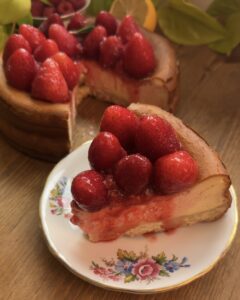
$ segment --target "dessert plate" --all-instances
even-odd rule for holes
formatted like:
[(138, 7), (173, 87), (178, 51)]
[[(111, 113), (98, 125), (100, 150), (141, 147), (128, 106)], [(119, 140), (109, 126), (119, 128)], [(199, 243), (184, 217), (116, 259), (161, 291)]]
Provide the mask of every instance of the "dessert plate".
[(123, 237), (113, 241), (96, 243), (89, 242), (79, 227), (73, 225), (70, 221), (71, 214), (70, 203), (72, 199), (70, 190), (72, 178), (80, 172), (89, 168), (87, 155), (90, 142), (87, 142), (70, 154), (55, 166), (48, 178), (40, 202), (40, 214), (42, 229), (51, 253), (72, 272), (84, 280), (101, 287), (121, 291), (136, 293), (152, 293), (166, 291), (183, 286), (202, 276), (210, 271), (214, 266), (225, 254), (230, 247), (236, 232), (238, 221), (238, 217), (235, 191), (232, 186), (230, 190), (233, 199), (231, 207), (223, 217), (217, 221), (210, 223), (199, 224), (186, 228), (180, 228), (172, 232), (147, 235), (133, 238)]

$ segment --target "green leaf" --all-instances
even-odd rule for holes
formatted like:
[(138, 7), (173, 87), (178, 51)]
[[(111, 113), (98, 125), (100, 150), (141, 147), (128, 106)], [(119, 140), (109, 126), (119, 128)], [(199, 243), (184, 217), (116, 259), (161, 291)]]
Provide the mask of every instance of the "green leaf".
[(156, 256), (151, 257), (157, 262), (157, 263), (161, 265), (165, 263), (167, 260), (167, 258), (164, 252), (162, 252)]
[(237, 12), (240, 11), (240, 0), (214, 0), (209, 7), (207, 11), (207, 12), (213, 16), (227, 16), (229, 15)]
[(0, 3), (0, 24), (4, 24), (15, 23), (15, 22), (29, 14), (31, 7), (31, 1), (29, 0), (1, 0)]
[(169, 277), (169, 273), (165, 270), (163, 269), (161, 270), (160, 270), (159, 274), (160, 276)]
[(240, 42), (240, 11), (238, 12), (228, 16), (226, 20), (226, 25), (227, 35), (225, 39), (224, 40), (213, 43), (209, 46), (211, 49), (224, 54), (230, 55), (232, 51)]
[(172, 259), (172, 261), (177, 261), (178, 259), (178, 257), (177, 256), (173, 254)]
[(133, 262), (137, 260), (138, 258), (138, 256), (134, 253), (136, 252), (123, 250), (122, 249), (118, 249), (117, 254), (117, 256), (119, 260), (123, 260), (125, 259), (130, 261), (134, 261)]
[(185, 45), (196, 45), (207, 44), (225, 38), (226, 32), (222, 25), (215, 19), (194, 5), (183, 0), (170, 0), (168, 5), (159, 8), (158, 10), (159, 24), (162, 30), (167, 37), (171, 40), (177, 43)]
[(52, 3), (48, 0), (41, 0), (42, 3), (49, 6), (52, 6)]
[(109, 11), (110, 8), (113, 1), (114, 0), (92, 0), (87, 10), (87, 13), (90, 15), (96, 16), (101, 10)]
[(124, 283), (128, 283), (134, 281), (136, 278), (136, 276), (131, 274), (127, 276), (126, 276), (124, 280)]
[(27, 24), (32, 25), (33, 23), (33, 21), (32, 14), (30, 13), (28, 14), (24, 17), (17, 21), (18, 26), (19, 25), (23, 24)]

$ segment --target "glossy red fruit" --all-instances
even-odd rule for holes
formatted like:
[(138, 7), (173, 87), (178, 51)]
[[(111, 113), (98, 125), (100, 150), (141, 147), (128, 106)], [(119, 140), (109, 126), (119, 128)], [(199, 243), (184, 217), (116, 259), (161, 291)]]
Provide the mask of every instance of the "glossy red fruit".
[(86, 23), (86, 17), (80, 13), (75, 13), (71, 19), (68, 25), (67, 29), (70, 30), (76, 30), (80, 29), (84, 27)]
[(23, 90), (29, 91), (33, 80), (36, 73), (36, 65), (34, 60), (32, 56), (29, 52), (22, 48), (18, 49), (11, 55), (7, 61), (5, 68), (5, 73), (7, 80), (11, 86), (18, 89)]
[(119, 37), (120, 36), (124, 44), (129, 42), (133, 35), (138, 32), (140, 31), (138, 26), (133, 17), (131, 16), (126, 16), (122, 21), (118, 28), (118, 29), (117, 33)]
[(172, 126), (166, 121), (160, 117), (152, 115), (154, 116), (144, 116), (140, 118), (139, 125), (136, 132), (135, 140), (135, 144), (138, 152), (146, 156), (151, 160), (155, 160), (164, 155), (180, 150), (180, 143)]
[(178, 192), (184, 189), (193, 185), (197, 181), (198, 175), (198, 166), (196, 161), (192, 158), (188, 152), (184, 151), (177, 151), (177, 152), (164, 156), (160, 158), (155, 162), (154, 169), (154, 173), (153, 180), (155, 189), (159, 192), (164, 194), (168, 194)]
[(121, 39), (116, 36), (111, 36), (103, 40), (100, 46), (100, 63), (104, 66), (102, 67), (110, 68), (115, 66), (118, 61), (122, 58), (124, 49), (122, 44)]
[(135, 154), (126, 156), (120, 160), (117, 164), (115, 168), (114, 177), (117, 184), (126, 194), (138, 194), (144, 191), (148, 185), (152, 172), (152, 165), (150, 161), (145, 157), (139, 154)]
[(33, 17), (41, 17), (43, 13), (44, 5), (40, 0), (36, 1), (37, 0), (31, 2), (31, 13)]
[(74, 199), (80, 208), (84, 210), (91, 211), (96, 211), (100, 209), (108, 204), (107, 191), (106, 187), (104, 183), (104, 179), (102, 175), (97, 172), (93, 170), (88, 170), (83, 172), (82, 172), (75, 177), (72, 182), (71, 191)]
[(69, 1), (64, 0), (62, 1), (61, 1), (57, 7), (57, 12), (61, 15), (66, 15), (71, 13), (74, 12), (74, 8), (71, 2)]
[(52, 39), (47, 39), (40, 45), (35, 49), (34, 54), (35, 59), (39, 62), (43, 62), (48, 58), (52, 56), (58, 52), (59, 50), (58, 46), (55, 41), (51, 40)]
[(138, 79), (145, 77), (154, 71), (156, 64), (156, 60), (154, 52), (150, 42), (139, 33), (135, 33), (127, 45), (123, 57), (123, 67), (126, 72), (131, 76)]
[(69, 94), (67, 84), (58, 65), (52, 58), (48, 58), (41, 66), (36, 75), (34, 80), (32, 84), (32, 96), (38, 99), (44, 100), (50, 102), (56, 103), (60, 103), (65, 102), (69, 100)]
[(100, 130), (102, 131), (106, 131), (110, 132), (116, 136), (119, 140), (122, 146), (127, 149), (133, 145), (134, 140), (137, 129), (139, 122), (139, 120), (135, 113), (123, 107), (116, 105), (112, 105), (107, 108), (103, 114), (100, 126)]
[(68, 85), (68, 88), (71, 90), (78, 84), (80, 75), (79, 69), (72, 59), (62, 52), (59, 52), (52, 56), (52, 57), (58, 64), (63, 75)]
[(57, 10), (53, 7), (48, 6), (44, 8), (43, 12), (43, 16), (48, 18), (49, 17), (55, 13), (56, 11)]
[(86, 0), (70, 0), (70, 1), (74, 7), (76, 11), (77, 10), (83, 8), (86, 3)]
[(101, 132), (95, 137), (90, 146), (88, 156), (89, 161), (92, 167), (98, 171), (107, 171), (112, 170), (114, 166), (120, 159), (126, 155), (125, 151), (121, 146), (118, 140), (112, 133), (106, 132)]
[(22, 48), (26, 50), (30, 53), (32, 53), (32, 50), (29, 43), (28, 42), (22, 35), (18, 34), (12, 34), (8, 39), (5, 45), (5, 46), (3, 54), (3, 62), (6, 63), (8, 59), (17, 49)]
[(19, 33), (28, 41), (33, 51), (46, 39), (42, 32), (36, 28), (30, 25), (24, 24), (22, 24), (19, 29)]
[(115, 35), (117, 30), (117, 22), (114, 16), (108, 12), (104, 11), (102, 11), (97, 15), (95, 23), (97, 27), (97, 25), (99, 25), (104, 26), (106, 30), (108, 35)]
[(84, 53), (87, 57), (96, 59), (99, 57), (100, 51), (100, 45), (103, 40), (107, 35), (106, 29), (102, 26), (96, 26), (88, 35), (84, 41), (83, 43)]
[(77, 49), (78, 42), (76, 38), (71, 34), (62, 26), (58, 24), (52, 24), (49, 29), (49, 38), (53, 39), (58, 45), (59, 49), (63, 52), (64, 52), (69, 56), (73, 58), (74, 57), (78, 54), (78, 47)]
[(48, 35), (49, 27), (53, 24), (58, 24), (64, 27), (63, 21), (62, 20), (60, 16), (58, 15), (60, 14), (55, 13), (53, 14), (49, 17), (48, 18), (47, 20), (43, 21), (39, 27), (39, 30), (45, 34), (47, 37)]

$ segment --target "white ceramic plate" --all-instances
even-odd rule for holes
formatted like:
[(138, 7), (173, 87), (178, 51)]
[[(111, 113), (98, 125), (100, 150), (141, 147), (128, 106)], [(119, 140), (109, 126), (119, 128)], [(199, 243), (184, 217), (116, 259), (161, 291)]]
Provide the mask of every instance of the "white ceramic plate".
[(70, 207), (71, 196), (70, 187), (72, 178), (78, 173), (89, 168), (87, 153), (90, 143), (86, 143), (58, 163), (49, 176), (42, 195), (40, 205), (40, 216), (43, 230), (49, 249), (68, 269), (81, 278), (93, 284), (110, 289), (136, 293), (151, 293), (164, 291), (179, 287), (191, 282), (210, 271), (213, 267), (224, 255), (229, 248), (235, 236), (238, 220), (236, 201), (236, 194), (231, 186), (231, 194), (233, 199), (232, 206), (224, 216), (219, 220), (211, 223), (199, 224), (186, 228), (181, 228), (170, 234), (162, 233), (154, 236), (131, 238), (123, 237), (111, 242), (92, 243), (88, 241), (79, 227), (72, 225), (69, 220), (71, 212)]

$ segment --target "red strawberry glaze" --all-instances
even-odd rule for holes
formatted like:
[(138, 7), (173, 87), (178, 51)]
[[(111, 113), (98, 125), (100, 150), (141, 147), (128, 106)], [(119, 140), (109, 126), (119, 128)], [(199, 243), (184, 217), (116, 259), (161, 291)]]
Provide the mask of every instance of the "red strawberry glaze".
[(154, 195), (149, 192), (139, 196), (124, 196), (116, 187), (116, 186), (110, 175), (106, 177), (106, 184), (108, 187), (108, 194), (110, 205), (96, 212), (87, 212), (80, 209), (74, 201), (71, 202), (73, 216), (71, 220), (73, 224), (78, 225), (85, 232), (89, 235), (91, 241), (95, 242), (112, 240), (116, 239), (129, 230), (141, 224), (152, 222), (157, 222), (162, 221), (165, 229), (170, 229), (171, 225), (168, 221), (171, 217), (174, 209), (173, 205), (172, 196), (166, 196)]

